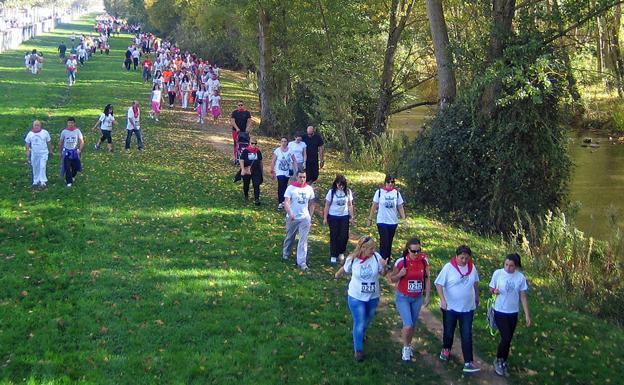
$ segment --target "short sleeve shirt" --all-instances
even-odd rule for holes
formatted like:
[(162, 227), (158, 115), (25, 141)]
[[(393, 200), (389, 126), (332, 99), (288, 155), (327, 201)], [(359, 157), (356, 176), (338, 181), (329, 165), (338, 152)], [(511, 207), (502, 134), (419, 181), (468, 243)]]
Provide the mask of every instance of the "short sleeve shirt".
[[(289, 185), (284, 193), (284, 197), (290, 199), (290, 210), (293, 214), (296, 220), (310, 218), (310, 214), (308, 209), (308, 205), (309, 201), (315, 198), (315, 195), (312, 187), (306, 184), (304, 187), (298, 187), (294, 185)], [(288, 213), (287, 216), (288, 219)]]
[[(134, 112), (132, 107), (129, 107), (127, 114), (127, 124), (126, 128), (127, 130), (140, 129), (140, 112), (135, 116)], [(132, 124), (134, 121), (135, 125)]]
[(317, 132), (311, 137), (307, 135), (307, 134), (303, 136), (302, 140), (306, 143), (307, 147), (306, 151), (307, 153), (307, 161), (318, 161), (319, 153), (319, 147), (323, 146), (324, 142), (321, 136)]
[(353, 196), (351, 190), (343, 191), (337, 188), (334, 194), (332, 194), (332, 188), (327, 193), (326, 197), (326, 201), (329, 205), (329, 209), (328, 214), (332, 216), (349, 216), (349, 205), (353, 200)]
[(102, 112), (99, 118), (99, 122), (101, 122), (100, 126), (101, 130), (110, 131), (112, 130), (113, 122), (115, 121), (114, 117), (111, 113), (107, 116), (103, 113)]
[(376, 223), (385, 224), (398, 224), (398, 207), (404, 204), (404, 201), (399, 191), (395, 189), (388, 191), (380, 187), (375, 193), (373, 198), (373, 202), (378, 204), (377, 219)]
[(234, 110), (231, 115), (239, 129), (244, 133), (247, 129), (247, 124), (249, 119), (251, 119), (251, 115), (249, 111), (247, 110)]
[(380, 298), (380, 290), (379, 277), (383, 269), (380, 263), (381, 256), (377, 253), (375, 253), (364, 261), (362, 261), (358, 258), (354, 258), (350, 257), (344, 264), (344, 271), (351, 274), (351, 279), (348, 288), (348, 295), (358, 300), (367, 302), (372, 299)]
[(306, 143), (302, 141), (298, 143), (295, 141), (291, 141), (288, 145), (289, 149), (292, 151), (295, 156), (297, 162), (299, 163), (303, 163), (304, 159), (303, 154), (304, 148), (305, 150), (307, 146)]
[(520, 292), (524, 291), (528, 291), (528, 286), (527, 281), (523, 273), (516, 271), (512, 274), (507, 273), (504, 269), (497, 269), (494, 273), (488, 286), (493, 289), (495, 288), (499, 290), (499, 293), (496, 298), (494, 306), (495, 310), (502, 313), (518, 313), (519, 309), (520, 296)]
[(293, 154), (289, 148), (284, 152), (281, 147), (277, 147), (273, 152), (276, 157), (275, 172), (276, 176), (290, 176), (289, 171), (292, 165), (292, 156)]
[(48, 130), (43, 129), (38, 132), (29, 131), (25, 138), (25, 142), (30, 146), (32, 153), (40, 154), (48, 152), (48, 144), (51, 140)]
[(69, 150), (77, 149), (79, 145), (81, 139), (83, 139), (83, 136), (80, 130), (77, 128), (71, 131), (67, 129), (62, 130), (60, 137), (63, 142), (63, 148)]
[(447, 263), (442, 269), (436, 279), (435, 284), (443, 287), (443, 291), (447, 304), (447, 309), (459, 312), (468, 312), (476, 309), (474, 283), (479, 282), (479, 278), (476, 266), (473, 266), (472, 271), (468, 275), (468, 265), (462, 267), (458, 266), (461, 275), (451, 263)]

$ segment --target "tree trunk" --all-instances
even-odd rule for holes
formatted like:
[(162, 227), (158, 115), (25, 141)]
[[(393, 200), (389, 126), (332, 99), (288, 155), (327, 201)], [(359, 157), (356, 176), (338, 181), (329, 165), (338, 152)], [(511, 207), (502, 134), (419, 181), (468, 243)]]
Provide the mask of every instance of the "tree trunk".
[(275, 125), (275, 121), (272, 109), (273, 95), (273, 89), (272, 85), (273, 79), (273, 71), (272, 67), (273, 57), (271, 36), (270, 27), (270, 17), (266, 8), (258, 7), (258, 40), (259, 54), (258, 77), (258, 88), (261, 120), (260, 125), (260, 131), (267, 133), (272, 133)]
[(440, 110), (444, 110), (449, 105), (453, 102), (456, 96), (456, 81), (453, 63), (453, 59), (451, 54), (447, 27), (445, 22), (442, 4), (441, 0), (426, 0), (426, 5), (434, 49), (436, 61), (438, 77), (438, 97)]
[(597, 33), (596, 41), (597, 55), (597, 71), (602, 74), (604, 70), (604, 37), (602, 21), (602, 17), (596, 17)]
[(393, 87), (394, 61), (397, 47), (401, 36), (407, 21), (410, 16), (415, 0), (411, 0), (408, 5), (403, 2), (401, 9), (402, 16), (397, 22), (397, 14), (399, 10), (399, 0), (392, 0), (389, 18), (389, 28), (381, 80), (378, 102), (373, 129), (373, 132), (379, 134), (385, 131), (390, 110), (390, 104), (392, 99)]
[[(568, 50), (559, 43), (562, 54), (563, 61), (566, 69), (566, 73), (567, 89), (572, 99), (577, 105), (579, 109), (576, 113), (582, 114), (582, 108), (580, 104), (581, 96), (577, 86), (577, 83), (573, 73), (571, 59)], [(564, 26), (560, 9), (559, 0), (553, 0), (552, 6), (553, 8), (553, 14), (557, 23), (557, 28), (560, 33), (564, 31)]]

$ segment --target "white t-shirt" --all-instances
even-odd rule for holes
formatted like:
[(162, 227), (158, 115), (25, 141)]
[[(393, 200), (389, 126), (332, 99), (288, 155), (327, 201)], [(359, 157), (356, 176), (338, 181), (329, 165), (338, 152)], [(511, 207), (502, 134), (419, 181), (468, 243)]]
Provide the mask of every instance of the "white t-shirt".
[(358, 258), (348, 258), (344, 265), (344, 271), (351, 274), (351, 279), (348, 288), (348, 295), (361, 301), (367, 301), (380, 297), (380, 292), (379, 275), (384, 270), (380, 263), (381, 257), (376, 251), (372, 256), (368, 258), (363, 262)]
[(380, 187), (374, 194), (373, 201), (378, 204), (377, 216), (376, 223), (389, 224), (398, 224), (398, 206), (405, 204), (399, 191), (395, 189), (388, 191)]
[(47, 144), (52, 140), (48, 131), (42, 128), (40, 131), (36, 133), (30, 130), (25, 138), (25, 142), (30, 146), (32, 153), (39, 154), (43, 154), (48, 153), (48, 148)]
[[(290, 210), (295, 218), (295, 220), (310, 218), (310, 214), (308, 209), (308, 205), (309, 201), (315, 198), (315, 195), (313, 189), (310, 185), (305, 185), (305, 187), (298, 187), (293, 185), (289, 185), (284, 193), (284, 197), (290, 199)], [(288, 219), (288, 212), (286, 216)]]
[(203, 104), (203, 101), (205, 91), (201, 91), (201, 90), (196, 92), (196, 100), (201, 101), (202, 101)]
[(207, 88), (208, 86), (208, 91), (211, 93), (216, 89), (220, 88), (220, 83), (218, 79), (211, 79), (211, 78), (206, 81)]
[(210, 99), (211, 107), (215, 107), (220, 106), (220, 101), (221, 97), (217, 95), (213, 95), (209, 97), (211, 98)]
[(152, 97), (151, 101), (160, 103), (161, 99), (161, 95), (162, 91), (160, 90), (153, 90), (152, 93)]
[(303, 154), (303, 150), (307, 147), (306, 143), (302, 141), (298, 143), (295, 141), (291, 141), (288, 145), (289, 149), (292, 151), (295, 156), (297, 162), (299, 163), (303, 163), (304, 161)]
[(329, 206), (328, 214), (334, 216), (349, 216), (349, 205), (353, 200), (353, 196), (351, 190), (349, 190), (345, 193), (344, 191), (337, 189), (335, 193), (332, 201), (332, 188), (327, 193), (326, 197), (326, 201)]
[(520, 295), (520, 291), (528, 291), (528, 285), (525, 277), (522, 272), (516, 271), (512, 274), (507, 273), (504, 269), (499, 269), (494, 272), (488, 287), (498, 289), (500, 293), (497, 295), (494, 306), (494, 309), (499, 312), (506, 313), (518, 313), (519, 309)]
[(63, 148), (70, 150), (79, 148), (80, 140), (84, 138), (81, 132), (77, 127), (73, 130), (63, 129), (60, 135), (61, 141), (63, 141)]
[(77, 61), (74, 59), (69, 58), (68, 60), (67, 58), (66, 65), (67, 69), (71, 71), (75, 70), (77, 66)]
[(188, 92), (189, 90), (189, 83), (187, 82), (182, 82), (180, 85), (180, 90), (183, 92)]
[[(134, 116), (134, 112), (132, 106), (128, 108), (127, 117), (127, 125), (126, 130), (140, 129), (140, 110), (136, 117)], [(134, 126), (133, 124), (134, 121)]]
[(102, 112), (99, 118), (99, 122), (101, 122), (100, 128), (103, 130), (111, 131), (112, 130), (113, 122), (115, 121), (114, 117), (111, 113), (107, 116), (103, 113)]
[(462, 274), (460, 274), (454, 266), (449, 261), (442, 269), (438, 275), (434, 283), (443, 287), (443, 291), (447, 304), (447, 310), (452, 310), (458, 312), (467, 312), (476, 309), (474, 284), (479, 281), (479, 276), (476, 268), (473, 264), (473, 268), (469, 275), (465, 275), (468, 273), (468, 265), (463, 267), (457, 266)]
[(289, 148), (284, 152), (281, 147), (277, 147), (273, 152), (276, 157), (275, 172), (276, 176), (290, 176), (289, 171), (292, 165), (292, 157), (293, 153)]

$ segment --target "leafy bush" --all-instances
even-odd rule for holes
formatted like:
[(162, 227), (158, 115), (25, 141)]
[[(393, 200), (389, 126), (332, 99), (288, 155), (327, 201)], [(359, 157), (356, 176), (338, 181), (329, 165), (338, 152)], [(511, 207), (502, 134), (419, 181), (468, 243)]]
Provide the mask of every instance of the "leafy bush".
[(355, 167), (368, 170), (382, 170), (386, 173), (397, 175), (401, 160), (408, 141), (406, 136), (397, 134), (391, 131), (377, 135), (373, 135), (371, 139), (362, 142), (352, 156), (352, 163)]
[[(564, 79), (556, 78), (558, 61), (548, 57), (536, 59), (532, 65), (516, 66), (497, 64), (475, 81), (472, 89), (432, 120), (406, 150), (405, 160), (401, 167), (401, 174), (406, 177), (409, 189), (417, 203), (435, 208), (484, 232), (507, 233), (512, 230), (515, 218), (514, 207), (534, 218), (540, 217), (551, 208), (558, 207), (565, 199), (571, 164), (566, 152), (564, 128), (559, 124), (558, 107)], [(491, 116), (482, 113), (482, 94), (495, 81), (500, 87), (495, 109)]]

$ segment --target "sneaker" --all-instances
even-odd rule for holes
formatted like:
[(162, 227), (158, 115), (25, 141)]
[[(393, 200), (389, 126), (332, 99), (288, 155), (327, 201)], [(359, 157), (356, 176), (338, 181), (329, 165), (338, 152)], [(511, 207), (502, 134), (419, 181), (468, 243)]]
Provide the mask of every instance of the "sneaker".
[(496, 358), (493, 363), (494, 367), (495, 373), (500, 376), (504, 376), (505, 374), (504, 372), (502, 359)]
[(157, 122), (159, 122), (159, 119), (157, 118), (154, 120)]
[(332, 265), (336, 265), (337, 263), (337, 258), (335, 257), (330, 257), (330, 264)]
[(72, 183), (67, 183), (67, 185), (65, 186), (69, 187), (67, 188), (72, 187)]
[(450, 349), (443, 349), (440, 354), (439, 359), (446, 362), (449, 361), (450, 357)]
[(412, 350), (411, 346), (403, 346), (402, 351), (402, 361), (411, 361), (412, 355)]
[(503, 360), (501, 364), (503, 371), (503, 373), (505, 377), (509, 377), (510, 376), (508, 366), (508, 362)]
[(307, 265), (304, 265), (300, 266), (301, 271), (304, 272), (304, 273), (309, 271), (309, 267)]
[(364, 356), (363, 352), (355, 352), (354, 354), (354, 358), (356, 362), (360, 362), (364, 361)]
[(338, 258), (340, 263), (343, 264), (344, 264), (345, 257), (344, 254), (340, 254)]
[(254, 203), (256, 206), (260, 206), (261, 204), (260, 200), (254, 200)]
[(45, 182), (41, 182), (40, 184), (40, 188), (42, 188), (42, 189), (47, 187), (47, 186)]
[(289, 259), (289, 257), (288, 256), (284, 256), (283, 254), (282, 259), (282, 261), (288, 261)]
[(100, 148), (98, 144), (95, 144), (94, 146), (95, 150), (99, 150), (99, 148)]
[(277, 207), (279, 210), (282, 210), (284, 207), (283, 203), (279, 203)]
[(475, 365), (474, 362), (467, 362), (464, 364), (463, 371), (465, 373), (474, 373), (480, 371), (480, 368)]

